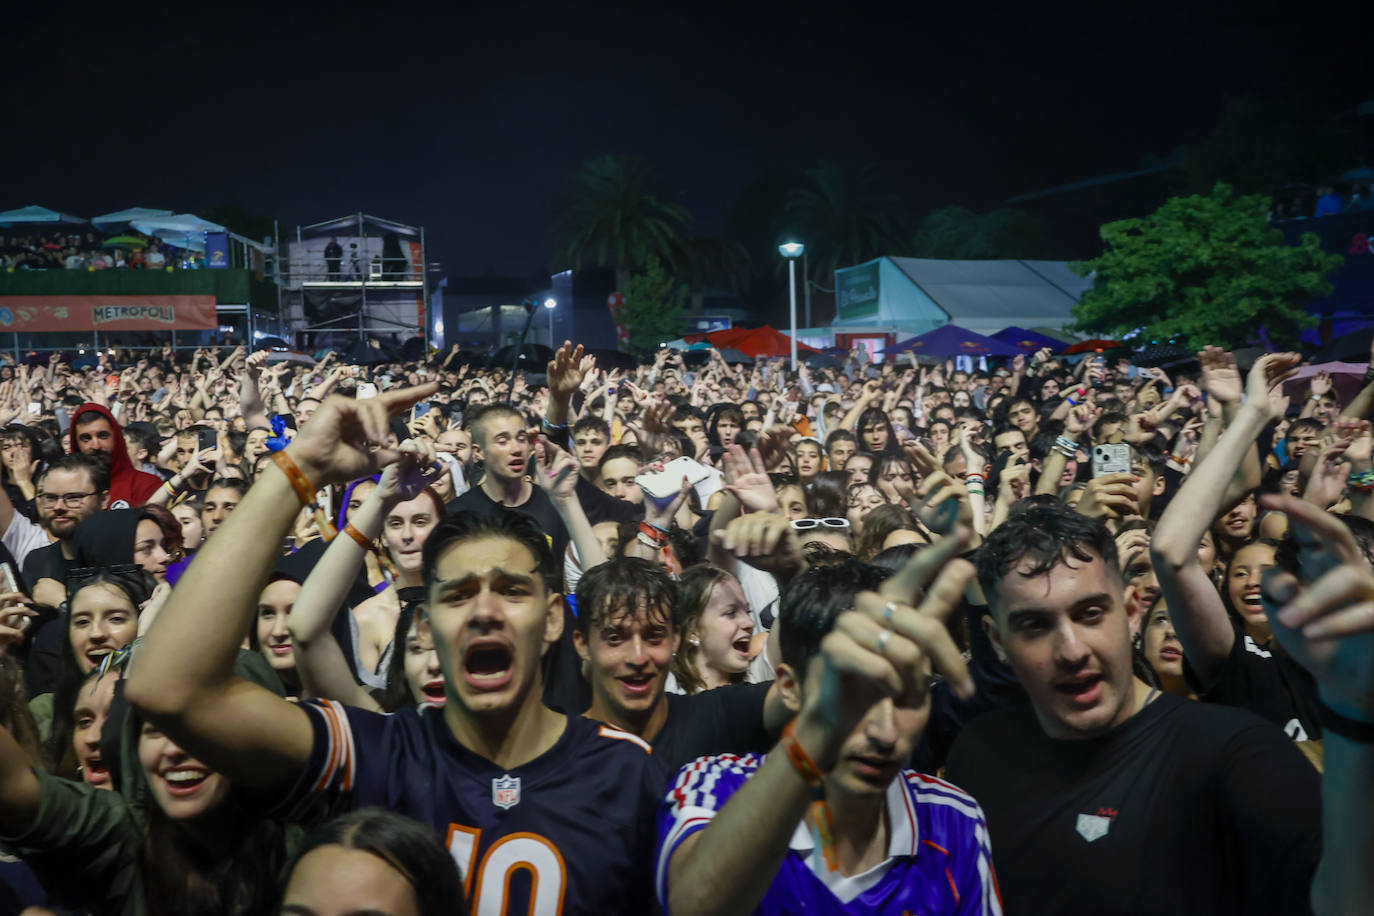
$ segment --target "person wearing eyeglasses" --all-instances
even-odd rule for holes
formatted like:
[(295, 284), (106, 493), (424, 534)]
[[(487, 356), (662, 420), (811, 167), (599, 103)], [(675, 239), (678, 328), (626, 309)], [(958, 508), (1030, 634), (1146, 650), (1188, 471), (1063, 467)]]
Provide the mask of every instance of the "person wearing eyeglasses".
[[(83, 455), (66, 455), (46, 468), (37, 478), (35, 501), (39, 516), (38, 526), (28, 522), (29, 530), (25, 537), (37, 545), (41, 534), (41, 546), (32, 546), (19, 561), (24, 580), (30, 585), (36, 604), (59, 606), (66, 596), (65, 584), (74, 558), (71, 536), (80, 522), (107, 507), (109, 499), (109, 474), (97, 460)], [(0, 523), (6, 527), (6, 547), (10, 541), (8, 534), (16, 525), (23, 526), (16, 517), (5, 521), (6, 501), (0, 498)]]

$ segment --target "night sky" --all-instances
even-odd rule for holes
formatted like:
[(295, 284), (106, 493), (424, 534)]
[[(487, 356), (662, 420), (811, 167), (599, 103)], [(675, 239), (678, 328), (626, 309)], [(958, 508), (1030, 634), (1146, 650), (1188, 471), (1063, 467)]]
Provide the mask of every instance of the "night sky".
[(691, 209), (698, 233), (716, 233), (740, 187), (769, 170), (806, 168), (821, 159), (875, 161), (916, 215), (951, 202), (984, 209), (1018, 193), (1132, 168), (1207, 134), (1228, 96), (1250, 92), (1307, 106), (1323, 119), (1373, 96), (1368, 63), (1374, 43), (1358, 26), (1285, 7), (1228, 13), (1147, 4), (1130, 11), (1063, 12), (1054, 4), (793, 5), (786, 7), (642, 4), (622, 10), (530, 3), (475, 9), (453, 4), (425, 14), (416, 4), (303, 6), (284, 1), (266, 8), (245, 4), (15, 5), (7, 11), (7, 117), (0, 144), (7, 188), (0, 209), (36, 203), (87, 216), (135, 205), (197, 211), (227, 202), (279, 217), (285, 229), (359, 210), (427, 227), (431, 255), (449, 275), (530, 274), (548, 266), (555, 202), (579, 162), (610, 151), (649, 159), (666, 195)]

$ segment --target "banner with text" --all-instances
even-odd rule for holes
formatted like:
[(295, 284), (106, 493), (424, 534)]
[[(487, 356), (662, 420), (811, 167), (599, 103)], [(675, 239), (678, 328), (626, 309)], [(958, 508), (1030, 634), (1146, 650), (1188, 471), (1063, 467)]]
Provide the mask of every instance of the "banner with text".
[(880, 261), (869, 263), (835, 271), (836, 297), (837, 306), (836, 319), (843, 322), (863, 318), (875, 317), (879, 314), (880, 298)]
[(172, 295), (126, 296), (79, 295), (75, 296), (0, 296), (0, 332), (45, 331), (210, 329), (217, 327), (215, 297), (210, 295)]

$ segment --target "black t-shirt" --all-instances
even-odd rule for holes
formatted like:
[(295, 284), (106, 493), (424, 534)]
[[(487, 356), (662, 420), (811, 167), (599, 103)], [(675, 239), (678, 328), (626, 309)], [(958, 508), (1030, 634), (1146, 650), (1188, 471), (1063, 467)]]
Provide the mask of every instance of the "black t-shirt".
[(1321, 778), (1281, 731), (1251, 713), (1165, 694), (1106, 736), (1084, 741), (1054, 741), (1045, 735), (1028, 703), (992, 712), (967, 725), (951, 749), (946, 776), (977, 799), (986, 815), (1006, 913), (1051, 914), (1120, 913), (1217, 914), (1310, 912), (1308, 896), (1321, 845)]
[(31, 588), (39, 579), (46, 578), (55, 580), (65, 585), (71, 568), (71, 563), (63, 556), (60, 541), (32, 550), (25, 558), (22, 568), (22, 575)]
[(1318, 713), (1318, 692), (1316, 682), (1308, 671), (1275, 646), (1261, 647), (1237, 625), (1231, 652), (1210, 684), (1202, 684), (1185, 659), (1185, 676), (1200, 698), (1206, 701), (1246, 709), (1279, 726), (1293, 740), (1319, 740), (1322, 735)]
[(562, 564), (569, 538), (564, 525), (548, 496), (538, 487), (532, 485), (531, 497), (520, 506), (504, 506), (492, 500), (480, 486), (474, 487), (446, 504), (446, 514), (452, 515), (461, 512), (469, 512), (482, 516), (490, 516), (503, 511), (522, 514), (532, 519), (547, 536), (555, 561), (557, 580), (562, 581)]
[(656, 757), (664, 761), (672, 772), (702, 756), (726, 754), (766, 753), (775, 742), (764, 726), (765, 699), (772, 681), (755, 684), (728, 685), (690, 695), (667, 694), (669, 713), (663, 729), (651, 743)]

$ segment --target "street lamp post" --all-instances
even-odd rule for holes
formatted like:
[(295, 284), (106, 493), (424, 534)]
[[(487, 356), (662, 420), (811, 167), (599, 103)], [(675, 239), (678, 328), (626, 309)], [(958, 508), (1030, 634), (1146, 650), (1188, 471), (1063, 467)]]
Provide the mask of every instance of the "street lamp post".
[(554, 342), (554, 331), (553, 327), (554, 315), (554, 310), (557, 304), (556, 299), (551, 297), (544, 301), (544, 306), (548, 312), (549, 326), (549, 346), (551, 350), (557, 349)]
[(789, 273), (790, 313), (791, 335), (791, 368), (794, 372), (797, 368), (797, 303), (795, 269), (797, 259), (804, 254), (805, 249), (802, 243), (791, 241), (779, 245), (779, 253), (788, 260)]

